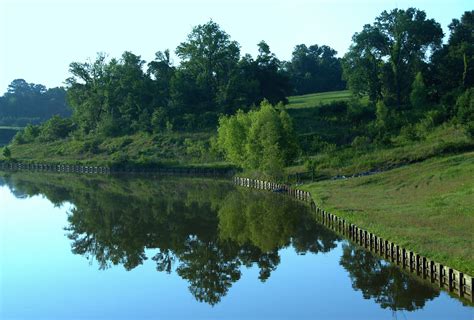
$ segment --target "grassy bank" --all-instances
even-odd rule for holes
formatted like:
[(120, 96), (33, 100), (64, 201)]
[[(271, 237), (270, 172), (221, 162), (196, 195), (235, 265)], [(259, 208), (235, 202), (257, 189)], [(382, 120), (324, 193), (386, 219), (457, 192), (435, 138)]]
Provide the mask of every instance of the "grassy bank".
[(375, 175), (343, 180), (328, 180), (305, 185), (301, 188), (311, 192), (315, 200), (323, 208), (369, 231), (444, 264), (474, 275), (474, 248), (473, 244), (474, 224), (474, 151), (458, 155), (435, 158)]
[(325, 104), (337, 101), (346, 101), (352, 99), (353, 96), (349, 90), (343, 90), (341, 91), (335, 91), (318, 93), (296, 96), (289, 97), (289, 104), (286, 108), (293, 109), (306, 108), (310, 107), (311, 108), (316, 106), (320, 104)]
[(37, 142), (21, 144), (12, 144), (10, 147), (13, 159), (24, 162), (31, 162), (111, 166), (116, 165), (139, 166), (147, 166), (154, 165), (166, 167), (227, 167), (231, 165), (223, 161), (208, 152), (211, 133), (205, 132), (184, 133), (180, 131), (160, 134), (139, 133), (132, 135), (102, 139), (92, 136), (87, 136), (80, 139), (69, 138), (50, 142)]
[[(315, 162), (315, 171), (317, 179), (327, 179), (336, 176), (347, 176), (371, 170), (385, 170), (399, 166), (423, 161), (432, 158), (440, 156), (457, 154), (474, 150), (474, 141), (465, 128), (458, 126), (448, 124), (434, 129), (422, 139), (414, 141), (403, 140), (399, 137), (386, 146), (368, 145), (348, 145), (343, 147), (326, 150), (308, 158)], [(288, 173), (303, 173), (308, 171), (304, 164), (302, 163), (287, 169)]]

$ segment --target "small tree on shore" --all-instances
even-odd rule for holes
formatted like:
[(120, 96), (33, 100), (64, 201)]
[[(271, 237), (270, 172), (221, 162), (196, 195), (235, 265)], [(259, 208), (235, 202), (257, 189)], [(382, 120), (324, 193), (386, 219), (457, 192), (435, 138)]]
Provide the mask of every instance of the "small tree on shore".
[(9, 146), (5, 146), (3, 149), (2, 153), (3, 155), (6, 159), (10, 159), (11, 157), (11, 152), (9, 148), (7, 147)]
[(289, 165), (296, 157), (299, 149), (295, 137), (290, 116), (284, 111), (278, 112), (268, 101), (264, 101), (258, 110), (248, 112), (238, 111), (234, 116), (224, 116), (220, 118), (218, 130), (218, 146), (223, 152), (227, 160), (243, 168), (250, 169), (254, 169), (273, 176), (278, 176), (286, 165)]

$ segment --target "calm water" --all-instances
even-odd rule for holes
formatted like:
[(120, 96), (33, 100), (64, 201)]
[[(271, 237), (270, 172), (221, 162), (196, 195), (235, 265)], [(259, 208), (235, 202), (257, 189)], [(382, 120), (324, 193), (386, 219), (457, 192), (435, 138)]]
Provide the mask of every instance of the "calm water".
[(114, 178), (48, 174), (0, 173), (0, 319), (473, 319), (473, 308), (401, 272), (396, 268), (346, 241), (316, 222), (304, 206), (290, 199), (270, 193), (236, 188), (226, 181), (183, 178)]

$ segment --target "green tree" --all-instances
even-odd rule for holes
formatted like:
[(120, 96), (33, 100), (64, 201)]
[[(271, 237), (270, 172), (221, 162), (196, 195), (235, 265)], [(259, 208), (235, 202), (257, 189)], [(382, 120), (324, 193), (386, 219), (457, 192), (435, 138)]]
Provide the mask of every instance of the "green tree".
[(455, 107), (456, 109), (456, 115), (460, 122), (466, 124), (470, 123), (474, 128), (474, 87), (469, 89), (468, 89), (457, 99)]
[(71, 63), (70, 68), (71, 77), (67, 80), (69, 86), (68, 93), (68, 100), (73, 110), (73, 118), (84, 133), (97, 132), (109, 136), (128, 134), (139, 131), (151, 131), (151, 116), (154, 110), (154, 93), (152, 83), (150, 76), (144, 73), (143, 68), (145, 63), (140, 57), (130, 52), (124, 52), (120, 60), (112, 59), (107, 63), (105, 55), (99, 54), (94, 62), (79, 63), (75, 62)]
[(418, 72), (412, 85), (412, 89), (410, 95), (410, 102), (412, 106), (412, 107), (421, 109), (425, 108), (428, 102), (427, 88), (426, 87), (421, 72)]
[[(52, 118), (41, 125), (39, 135), (39, 139), (42, 141), (52, 141), (65, 138), (73, 131), (74, 127), (72, 120), (68, 118), (66, 119), (60, 117), (56, 115), (52, 117)], [(34, 132), (33, 128), (32, 130), (27, 130), (32, 132)]]
[[(345, 56), (344, 69), (344, 74), (352, 90), (360, 94), (368, 94), (373, 104), (382, 96), (389, 105), (394, 105), (399, 108), (406, 104), (415, 75), (420, 69), (426, 57), (426, 52), (434, 50), (440, 46), (443, 33), (439, 24), (432, 19), (427, 19), (425, 12), (414, 8), (409, 8), (405, 10), (395, 9), (389, 12), (383, 11), (376, 19), (372, 25), (365, 25), (362, 31), (353, 35), (353, 43)], [(361, 80), (366, 82), (356, 83)]]
[(0, 97), (0, 125), (24, 126), (29, 123), (34, 124), (39, 124), (47, 120), (55, 114), (67, 117), (71, 116), (71, 111), (69, 107), (66, 103), (66, 90), (61, 87), (48, 89), (43, 85), (39, 84), (29, 83), (22, 79), (14, 79), (8, 87), (7, 91), (4, 95)]
[(464, 12), (460, 19), (453, 19), (449, 26), (450, 34), (447, 44), (433, 54), (432, 63), (432, 69), (433, 69), (431, 82), (439, 96), (443, 98), (447, 102), (448, 106), (453, 106), (457, 97), (466, 89), (474, 86), (474, 10)]
[(9, 160), (11, 157), (11, 150), (7, 147), (9, 146), (5, 146), (3, 149), (2, 153), (5, 158)]
[(239, 45), (236, 41), (232, 41), (229, 35), (221, 29), (219, 25), (211, 20), (205, 24), (196, 26), (188, 36), (187, 41), (181, 43), (176, 50), (176, 54), (182, 59), (180, 67), (177, 71), (179, 74), (175, 81), (173, 88), (174, 92), (174, 104), (187, 113), (192, 113), (196, 114), (204, 111), (225, 112), (226, 102), (226, 94), (229, 87), (231, 76), (235, 71), (239, 60), (240, 52)]
[(277, 58), (275, 54), (270, 51), (270, 47), (265, 41), (261, 41), (258, 45), (258, 51), (259, 53), (255, 61), (255, 65), (256, 71), (255, 76), (259, 83), (260, 99), (254, 103), (259, 103), (265, 99), (274, 105), (280, 102), (287, 103), (287, 97), (292, 93), (292, 89), (288, 74), (283, 70), (281, 61)]
[(264, 101), (258, 110), (251, 111), (247, 113), (240, 111), (235, 116), (224, 116), (220, 118), (218, 130), (218, 143), (226, 158), (235, 164), (247, 169), (256, 169), (271, 175), (279, 175), (284, 167), (292, 162), (298, 154), (298, 147), (292, 125), (291, 119), (285, 111), (278, 112), (268, 101)]
[(287, 68), (291, 83), (293, 85), (295, 93), (299, 95), (316, 92), (320, 92), (341, 90), (345, 88), (345, 84), (342, 78), (342, 72), (341, 61), (336, 57), (337, 51), (328, 46), (312, 45), (308, 47), (304, 44), (300, 44), (295, 47), (292, 54), (292, 59), (284, 66)]

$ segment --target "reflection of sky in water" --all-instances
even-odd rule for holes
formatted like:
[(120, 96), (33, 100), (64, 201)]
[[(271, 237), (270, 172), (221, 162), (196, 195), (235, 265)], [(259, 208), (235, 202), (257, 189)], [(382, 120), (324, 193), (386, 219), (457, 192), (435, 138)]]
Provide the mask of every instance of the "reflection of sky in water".
[[(156, 271), (154, 263), (151, 259), (129, 272), (120, 266), (103, 271), (98, 270), (97, 262), (91, 264), (82, 256), (72, 254), (69, 240), (64, 229), (67, 224), (65, 212), (71, 205), (55, 208), (47, 199), (37, 196), (24, 200), (15, 198), (5, 186), (0, 189), (0, 319), (22, 318), (42, 319), (166, 319), (170, 318), (197, 319), (268, 319), (393, 319), (394, 315), (371, 300), (364, 300), (360, 291), (353, 290), (347, 271), (340, 266), (341, 244), (329, 253), (316, 255), (309, 253), (303, 256), (297, 256), (292, 248), (280, 250), (281, 262), (266, 282), (262, 284), (258, 279), (258, 268), (254, 266), (250, 268), (242, 267), (242, 278), (234, 283), (222, 301), (213, 307), (196, 301), (189, 291), (187, 282), (174, 273), (168, 274)], [(461, 308), (461, 303), (442, 292), (440, 296), (431, 301), (427, 301), (423, 309), (412, 312), (397, 312), (396, 319), (473, 319), (473, 308)], [(152, 256), (157, 250), (148, 250), (147, 256)]]

